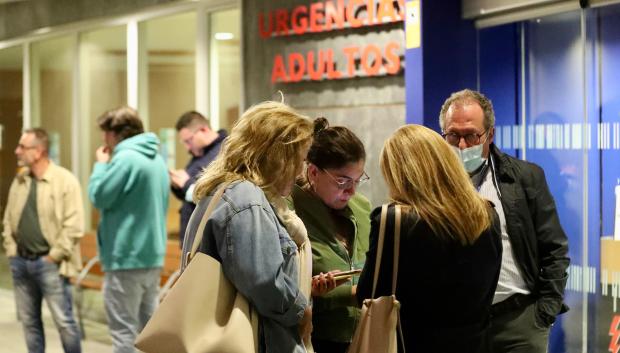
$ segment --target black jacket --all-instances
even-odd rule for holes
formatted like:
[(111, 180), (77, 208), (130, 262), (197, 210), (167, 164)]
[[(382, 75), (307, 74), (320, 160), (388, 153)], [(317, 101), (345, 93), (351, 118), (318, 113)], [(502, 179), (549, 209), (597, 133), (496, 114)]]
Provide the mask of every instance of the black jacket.
[(223, 141), (227, 135), (225, 130), (219, 130), (218, 132), (219, 136), (210, 144), (203, 149), (204, 152), (202, 156), (198, 157), (193, 157), (188, 163), (185, 169), (190, 178), (182, 188), (178, 188), (172, 187), (172, 191), (177, 198), (182, 201), (182, 205), (179, 211), (180, 213), (180, 219), (179, 240), (181, 247), (189, 220), (195, 208), (195, 204), (192, 202), (185, 201), (185, 195), (190, 185), (195, 184), (202, 171), (215, 159), (220, 150)]
[[(427, 223), (408, 213), (402, 212), (400, 251), (396, 296), (401, 304), (401, 323), (407, 353), (482, 353), (487, 351), (487, 330), (489, 319), (489, 311), (496, 287), (500, 270), (502, 249), (500, 223), (496, 213), (492, 210), (493, 220), (492, 227), (484, 232), (471, 246), (463, 246), (459, 242), (439, 237), (430, 228)], [(360, 302), (371, 297), (373, 277), (376, 260), (381, 212), (381, 208), (376, 208), (371, 215), (370, 246), (364, 268), (357, 287), (357, 297)], [(384, 245), (376, 297), (391, 294), (394, 235), (394, 206), (389, 206)]]
[(549, 325), (555, 321), (556, 315), (567, 311), (568, 307), (563, 302), (564, 290), (567, 280), (567, 270), (570, 261), (568, 257), (568, 240), (560, 224), (554, 200), (549, 190), (543, 169), (535, 164), (503, 154), (493, 143), (491, 149), (501, 201), (506, 219), (507, 232), (510, 238), (514, 256), (528, 288), (537, 299), (537, 313), (541, 321)]

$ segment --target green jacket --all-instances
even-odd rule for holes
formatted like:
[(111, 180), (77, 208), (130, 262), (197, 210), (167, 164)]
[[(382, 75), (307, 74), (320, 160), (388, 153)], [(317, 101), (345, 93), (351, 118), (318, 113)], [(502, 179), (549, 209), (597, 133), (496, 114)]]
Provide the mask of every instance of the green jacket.
[[(355, 194), (349, 201), (348, 206), (339, 213), (350, 221), (355, 228), (352, 256), (345, 249), (333, 236), (336, 231), (330, 213), (330, 209), (318, 198), (295, 185), (292, 194), (293, 204), (296, 212), (306, 226), (311, 243), (313, 256), (313, 275), (334, 270), (349, 270), (353, 268), (363, 268), (369, 245), (370, 219), (371, 206), (369, 201), (359, 193)], [(322, 297), (313, 297), (313, 337), (322, 340), (327, 340), (341, 342), (350, 342), (360, 315), (360, 311), (355, 297), (351, 295), (352, 285), (357, 283), (359, 277), (355, 276), (352, 282), (341, 285)]]

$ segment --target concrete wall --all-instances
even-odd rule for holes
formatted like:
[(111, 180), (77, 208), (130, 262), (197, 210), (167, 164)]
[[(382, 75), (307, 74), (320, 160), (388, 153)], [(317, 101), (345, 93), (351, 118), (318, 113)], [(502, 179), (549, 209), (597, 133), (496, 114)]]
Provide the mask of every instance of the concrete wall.
[[(280, 9), (293, 10), (296, 6), (303, 5), (308, 7), (315, 1), (287, 0), (244, 0), (242, 4), (243, 22), (244, 94), (246, 107), (267, 100), (280, 100), (279, 90), (283, 93), (285, 102), (312, 117), (324, 116), (334, 125), (345, 125), (357, 134), (366, 146), (367, 154), (366, 169), (372, 181), (358, 190), (369, 197), (373, 205), (379, 205), (386, 200), (387, 192), (379, 167), (379, 155), (385, 139), (405, 121), (405, 107), (404, 64), (397, 75), (346, 78), (334, 80), (312, 81), (308, 79), (293, 83), (271, 83), (273, 62), (276, 55), (282, 54), (286, 63), (286, 55), (293, 52), (305, 54), (312, 50), (316, 54), (320, 50), (333, 49), (336, 65), (339, 71), (347, 72), (346, 59), (342, 53), (343, 48), (353, 45), (362, 47), (371, 43), (382, 49), (390, 41), (400, 42), (402, 47), (399, 55), (404, 55), (404, 34), (402, 22), (382, 24), (370, 27), (352, 28), (320, 33), (309, 33), (299, 36), (289, 36), (262, 38), (259, 33), (258, 14)], [(361, 71), (359, 60), (356, 60), (356, 70)]]
[(123, 15), (142, 9), (163, 4), (183, 1), (180, 0), (62, 0), (37, 0), (33, 1), (19, 1), (0, 4), (0, 41), (25, 35), (40, 28), (56, 26), (76, 22)]

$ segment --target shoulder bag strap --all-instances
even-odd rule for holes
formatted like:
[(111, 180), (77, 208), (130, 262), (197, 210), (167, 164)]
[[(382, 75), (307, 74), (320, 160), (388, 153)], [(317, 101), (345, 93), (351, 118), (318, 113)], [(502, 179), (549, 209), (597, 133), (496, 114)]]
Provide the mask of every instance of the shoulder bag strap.
[(382, 205), (379, 234), (378, 243), (373, 281), (372, 292), (371, 298), (375, 299), (375, 295), (379, 274), (382, 257), (384, 240), (388, 209), (388, 204)]
[[(393, 256), (394, 260), (393, 265), (392, 292), (392, 294), (395, 298), (399, 264), (400, 246), (401, 220), (401, 205), (395, 205), (395, 213), (394, 248), (394, 252)], [(406, 350), (403, 332), (402, 331), (402, 326), (400, 318), (400, 311), (397, 312), (398, 320), (397, 325), (397, 329), (402, 346), (403, 353), (405, 353)]]
[(395, 219), (394, 242), (393, 265), (392, 290), (392, 294), (395, 295), (397, 282), (399, 264), (399, 260), (400, 250), (399, 252), (400, 244), (401, 218), (401, 209), (400, 205), (395, 205)]
[(203, 238), (203, 235), (206, 224), (211, 214), (221, 198), (225, 190), (230, 183), (231, 182), (225, 182), (220, 185), (218, 189), (210, 201), (205, 212), (202, 217), (192, 244), (191, 251), (186, 254), (186, 265), (189, 265), (189, 263), (194, 256)]

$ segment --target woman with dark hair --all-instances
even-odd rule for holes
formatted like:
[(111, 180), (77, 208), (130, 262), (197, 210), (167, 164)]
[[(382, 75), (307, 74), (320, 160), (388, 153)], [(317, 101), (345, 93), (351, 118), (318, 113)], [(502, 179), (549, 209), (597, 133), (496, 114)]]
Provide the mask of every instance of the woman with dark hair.
[(363, 268), (365, 260), (365, 254), (368, 248), (368, 236), (370, 228), (369, 216), (371, 208), (369, 201), (355, 190), (358, 186), (369, 179), (364, 169), (366, 155), (363, 144), (355, 134), (345, 127), (339, 126), (330, 127), (326, 118), (317, 118), (314, 123), (314, 131), (313, 142), (306, 157), (307, 166), (305, 179), (293, 188), (292, 197), (295, 211), (305, 224), (312, 245), (314, 284), (313, 288), (323, 288), (321, 292), (314, 290), (313, 307), (313, 326), (312, 341), (315, 351), (322, 353), (345, 353), (350, 342), (360, 313), (355, 297), (358, 275), (352, 276), (335, 283), (333, 275), (337, 272)]

